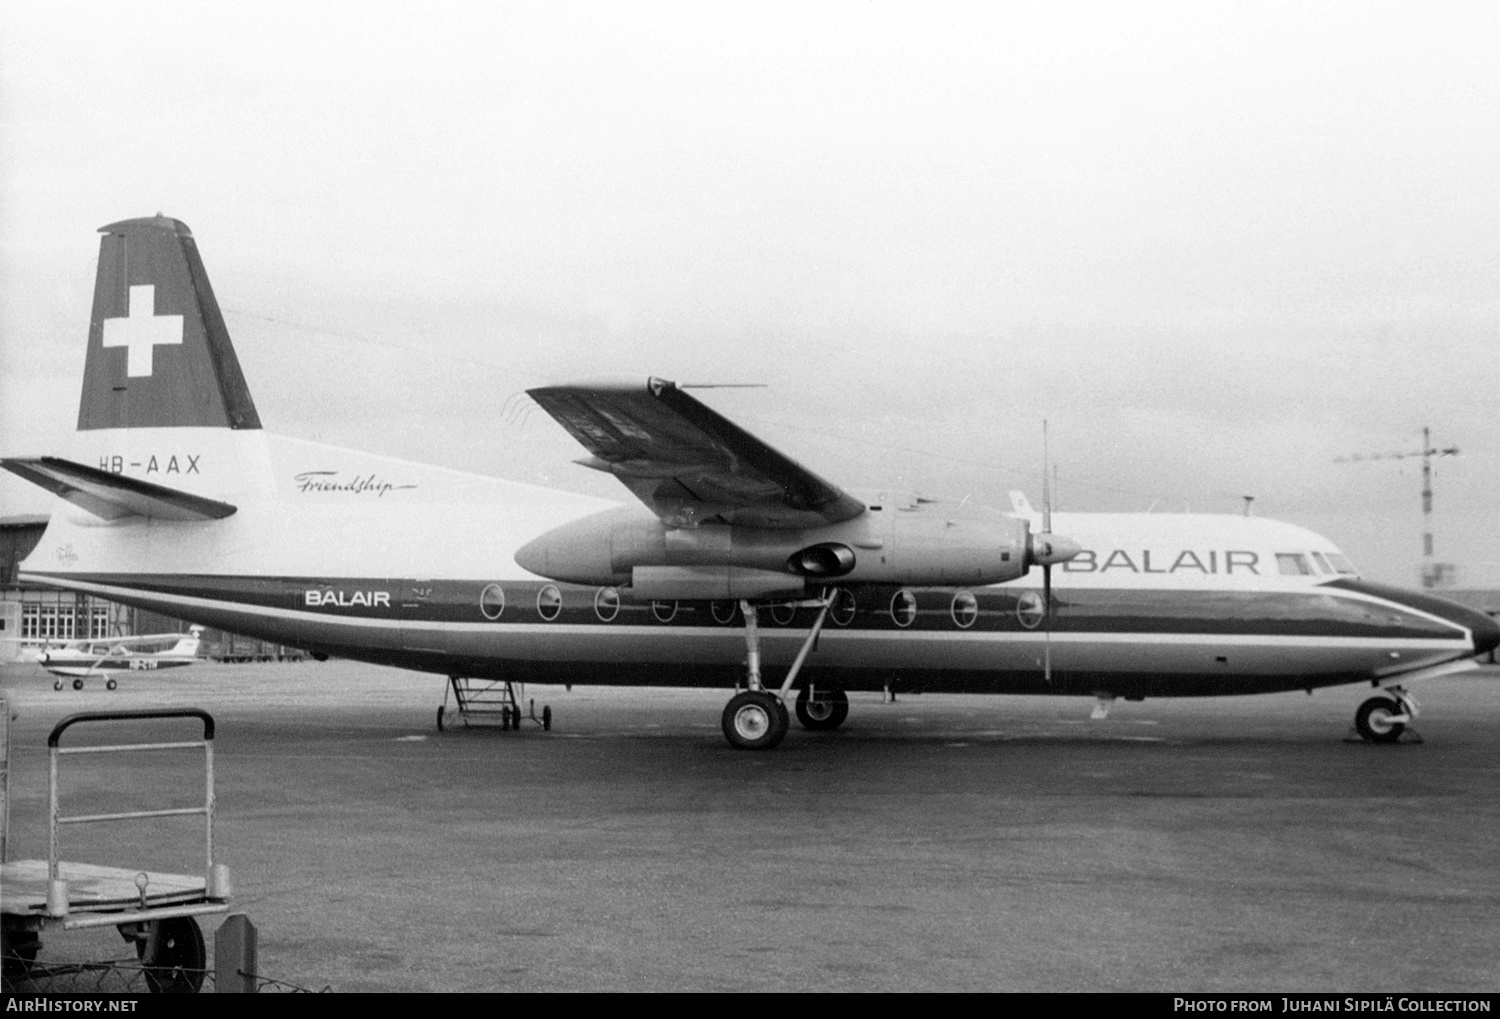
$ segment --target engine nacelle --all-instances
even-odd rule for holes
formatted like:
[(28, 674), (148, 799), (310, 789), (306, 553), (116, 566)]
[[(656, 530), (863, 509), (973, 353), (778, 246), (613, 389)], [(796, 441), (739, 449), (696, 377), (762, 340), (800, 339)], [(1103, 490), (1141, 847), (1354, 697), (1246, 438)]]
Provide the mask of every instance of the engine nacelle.
[(798, 575), (818, 579), (841, 577), (851, 572), (856, 567), (856, 556), (852, 549), (840, 543), (826, 542), (809, 546), (794, 553), (787, 559), (787, 568)]
[(805, 596), (805, 582), (800, 578), (783, 573), (732, 566), (638, 566), (633, 568), (631, 584), (626, 590), (636, 600), (674, 601), (760, 599), (773, 597), (800, 598)]
[[(684, 588), (747, 592), (722, 597), (758, 597), (751, 591), (777, 587), (772, 575), (785, 578), (787, 591), (835, 578), (845, 583), (887, 583), (929, 586), (978, 586), (1015, 580), (1038, 562), (1026, 521), (985, 508), (934, 500), (893, 501), (872, 499), (869, 511), (842, 523), (807, 529), (756, 528), (706, 522), (694, 527), (669, 527), (644, 507), (625, 506), (584, 517), (547, 532), (521, 548), (514, 557), (521, 567), (549, 579), (589, 585), (631, 587), (640, 579), (659, 591), (670, 574), (640, 573), (640, 568), (709, 568), (711, 572), (674, 575)], [(736, 580), (721, 571), (731, 567), (742, 572)]]

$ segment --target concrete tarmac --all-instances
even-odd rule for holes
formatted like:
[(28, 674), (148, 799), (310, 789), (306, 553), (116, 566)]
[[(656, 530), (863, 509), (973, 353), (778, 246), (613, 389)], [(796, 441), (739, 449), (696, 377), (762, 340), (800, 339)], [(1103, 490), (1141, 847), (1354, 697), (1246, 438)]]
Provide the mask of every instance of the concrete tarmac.
[[(1365, 688), (1211, 700), (1118, 703), (1107, 722), (1089, 721), (1090, 700), (1026, 697), (904, 696), (894, 705), (855, 695), (848, 723), (834, 734), (793, 731), (774, 753), (734, 752), (718, 728), (728, 691), (527, 688), (556, 718), (553, 732), (434, 728), (443, 679), (344, 662), (216, 666), (126, 676), (119, 690), (55, 691), (34, 665), (0, 668), (13, 716), (10, 858), (46, 857), (46, 732), (71, 711), (193, 704), (217, 716), (218, 858), (233, 867), (235, 905), (260, 928), (261, 973), (304, 986), (349, 991), (497, 990), (1496, 991), (1500, 979), (1500, 669), (1418, 685), (1423, 743), (1377, 746), (1344, 741)], [(192, 804), (200, 765), (186, 752), (151, 752), (125, 759), (88, 755), (63, 761), (67, 811)], [(63, 858), (191, 873), (201, 867), (200, 823), (175, 820), (65, 828)], [(113, 930), (49, 941), (43, 957), (121, 949)], [(69, 732), (65, 745), (193, 732), (180, 721), (165, 728)]]

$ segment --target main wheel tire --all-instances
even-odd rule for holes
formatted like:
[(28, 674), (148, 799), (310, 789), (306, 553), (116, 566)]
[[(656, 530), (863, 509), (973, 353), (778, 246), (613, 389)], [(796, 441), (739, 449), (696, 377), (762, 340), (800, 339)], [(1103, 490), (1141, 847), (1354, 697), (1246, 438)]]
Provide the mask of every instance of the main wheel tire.
[(838, 728), (847, 718), (849, 709), (847, 696), (844, 691), (819, 689), (810, 699), (807, 689), (802, 688), (795, 703), (795, 710), (799, 722), (804, 728), (815, 731), (828, 731)]
[(190, 916), (153, 921), (159, 926), (154, 951), (150, 958), (145, 958), (149, 938), (136, 941), (138, 956), (145, 965), (145, 980), (152, 993), (197, 993), (203, 982), (206, 971), (206, 947), (199, 924)]
[(111, 678), (106, 681), (106, 689), (112, 691), (116, 689), (118, 684), (116, 680)]
[(79, 678), (72, 681), (72, 688), (76, 691), (84, 689), (84, 683), (83, 679)]
[(1391, 721), (1393, 717), (1404, 715), (1400, 703), (1394, 699), (1386, 697), (1372, 697), (1361, 704), (1356, 713), (1355, 726), (1361, 737), (1368, 741), (1379, 743), (1392, 743), (1397, 742), (1405, 729), (1405, 723), (1397, 721)]
[(722, 728), (728, 742), (737, 749), (754, 750), (769, 750), (778, 745), (785, 736), (789, 726), (789, 714), (779, 698), (765, 691), (747, 691), (737, 695), (728, 702), (722, 716)]
[(445, 706), (441, 705), (437, 708), (436, 719), (436, 726), (438, 731), (440, 732), (444, 731), (444, 722)]
[(550, 731), (552, 722), (552, 713), (550, 705), (545, 705), (542, 714), (542, 726), (544, 731)]

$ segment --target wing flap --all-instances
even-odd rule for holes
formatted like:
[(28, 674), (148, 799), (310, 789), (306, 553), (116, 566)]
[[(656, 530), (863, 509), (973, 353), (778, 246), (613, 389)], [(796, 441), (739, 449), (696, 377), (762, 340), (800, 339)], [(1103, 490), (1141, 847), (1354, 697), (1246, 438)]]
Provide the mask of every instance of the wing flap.
[(0, 466), (102, 519), (112, 521), (130, 517), (179, 521), (200, 521), (226, 518), (238, 510), (233, 505), (76, 463), (60, 458), (46, 456), (37, 458), (0, 458)]
[(772, 528), (798, 528), (838, 522), (864, 513), (864, 504), (766, 444), (667, 381), (653, 378), (646, 383), (582, 383), (529, 390), (529, 395), (591, 453), (584, 465), (611, 472), (667, 524), (687, 527), (714, 517), (729, 523)]

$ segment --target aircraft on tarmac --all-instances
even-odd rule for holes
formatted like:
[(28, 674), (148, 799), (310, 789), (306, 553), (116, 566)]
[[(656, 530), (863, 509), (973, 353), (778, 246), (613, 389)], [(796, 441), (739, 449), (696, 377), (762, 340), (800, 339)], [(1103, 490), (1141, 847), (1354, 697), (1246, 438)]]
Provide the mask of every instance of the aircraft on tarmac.
[(895, 491), (851, 493), (800, 466), (666, 380), (539, 387), (530, 395), (588, 450), (582, 464), (617, 476), (638, 502), (618, 503), (281, 437), (264, 432), (190, 230), (179, 221), (157, 216), (104, 226), (73, 457), (10, 457), (0, 464), (64, 499), (19, 576), (313, 652), (446, 675), (497, 681), (736, 687), (721, 720), (727, 741), (746, 750), (775, 747), (788, 731), (790, 694), (803, 727), (832, 730), (846, 720), (849, 691), (1039, 693), (1132, 699), (1272, 692), (1366, 682), (1381, 691), (1361, 705), (1354, 721), (1367, 740), (1394, 740), (1418, 713), (1409, 683), (1474, 667), (1473, 657), (1500, 644), (1496, 621), (1443, 599), (1363, 581), (1330, 541), (1296, 525), (1236, 516), (1057, 513), (1035, 514), (1021, 499), (1004, 511)]
[(200, 660), (199, 653), (201, 626), (192, 626), (189, 634), (169, 633), (104, 638), (45, 641), (31, 652), (33, 660), (56, 678), (53, 689), (62, 690), (69, 679), (74, 690), (84, 690), (85, 678), (104, 678), (107, 690), (117, 689), (119, 677), (125, 672), (175, 668), (194, 664)]

